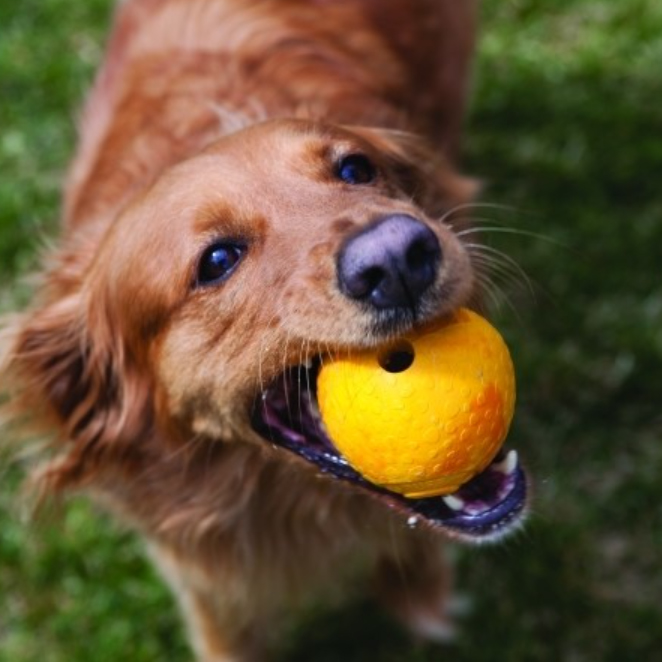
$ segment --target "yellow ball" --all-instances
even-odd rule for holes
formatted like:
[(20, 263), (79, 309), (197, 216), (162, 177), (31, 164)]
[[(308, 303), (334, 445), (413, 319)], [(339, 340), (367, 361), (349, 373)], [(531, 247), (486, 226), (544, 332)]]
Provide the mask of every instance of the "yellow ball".
[(514, 369), (508, 349), (498, 332), (484, 319), (472, 311), (460, 308), (451, 319), (408, 336), (382, 349), (341, 355), (324, 365), (318, 377), (318, 401), (323, 422), (332, 441), (350, 464), (370, 482), (411, 498), (450, 494), (489, 465), (504, 441), (513, 415), (515, 399)]

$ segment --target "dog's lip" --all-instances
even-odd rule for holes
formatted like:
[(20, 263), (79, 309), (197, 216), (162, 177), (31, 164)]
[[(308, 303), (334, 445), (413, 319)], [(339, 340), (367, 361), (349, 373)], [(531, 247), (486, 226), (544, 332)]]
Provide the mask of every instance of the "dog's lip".
[[(520, 526), (526, 513), (528, 482), (526, 472), (519, 462), (516, 451), (512, 450), (498, 454), (496, 459), (486, 470), (466, 483), (456, 492), (448, 496), (407, 501), (405, 507), (414, 511), (408, 518), (409, 524), (417, 524), (421, 517), (421, 522), (439, 526), (460, 538), (485, 541), (497, 540)], [(496, 479), (499, 484), (495, 497), (484, 499), (479, 495), (485, 490), (485, 483)], [(512, 468), (507, 474), (499, 467), (504, 464), (511, 464)]]
[(253, 427), (264, 439), (297, 455), (317, 467), (321, 472), (347, 482), (381, 500), (390, 507), (400, 512), (410, 525), (426, 525), (443, 529), (459, 538), (482, 541), (500, 538), (518, 526), (526, 510), (528, 483), (526, 473), (519, 461), (516, 451), (501, 451), (487, 468), (450, 495), (417, 499), (408, 499), (369, 482), (358, 473), (336, 449), (326, 434), (318, 412), (316, 400), (316, 377), (319, 360), (306, 366), (298, 365), (286, 370), (255, 398), (252, 414)]

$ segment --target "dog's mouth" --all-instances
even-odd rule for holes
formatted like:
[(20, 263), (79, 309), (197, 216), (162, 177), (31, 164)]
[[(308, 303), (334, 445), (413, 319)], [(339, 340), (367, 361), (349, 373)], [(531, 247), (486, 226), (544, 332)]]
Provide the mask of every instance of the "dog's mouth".
[(320, 363), (319, 358), (306, 366), (297, 366), (289, 368), (270, 384), (255, 401), (252, 418), (254, 429), (265, 439), (296, 454), (316, 466), (321, 472), (343, 480), (365, 490), (391, 507), (402, 512), (409, 525), (424, 524), (445, 529), (449, 534), (474, 541), (496, 539), (516, 528), (523, 518), (527, 499), (527, 479), (516, 452), (502, 450), (485, 470), (471, 479), (451, 495), (414, 499), (409, 499), (371, 483), (361, 476), (336, 449), (326, 433), (318, 409), (316, 393), (316, 380)]

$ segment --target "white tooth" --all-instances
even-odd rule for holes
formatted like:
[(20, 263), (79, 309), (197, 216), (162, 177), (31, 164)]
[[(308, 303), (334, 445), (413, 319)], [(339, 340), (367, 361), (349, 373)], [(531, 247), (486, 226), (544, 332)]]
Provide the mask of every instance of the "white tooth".
[(518, 463), (518, 455), (516, 450), (510, 450), (502, 461), (498, 463), (494, 464), (492, 468), (499, 471), (505, 475), (511, 475), (517, 467)]
[(442, 497), (443, 502), (450, 508), (455, 511), (462, 511), (465, 507), (465, 503), (460, 497), (453, 495), (449, 495)]
[(418, 523), (419, 519), (419, 517), (414, 515), (415, 516), (410, 516), (407, 521), (408, 526), (411, 528), (415, 528)]

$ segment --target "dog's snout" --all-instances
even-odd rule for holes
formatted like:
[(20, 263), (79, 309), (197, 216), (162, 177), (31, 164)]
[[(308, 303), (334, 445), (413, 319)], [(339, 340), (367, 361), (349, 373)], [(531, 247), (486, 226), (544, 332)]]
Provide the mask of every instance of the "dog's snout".
[(348, 297), (371, 304), (374, 308), (383, 309), (416, 306), (424, 292), (435, 280), (442, 256), (440, 243), (433, 231), (420, 221), (408, 215), (390, 215), (380, 220), (369, 228), (352, 238), (342, 247), (338, 259), (338, 278), (341, 290)]

